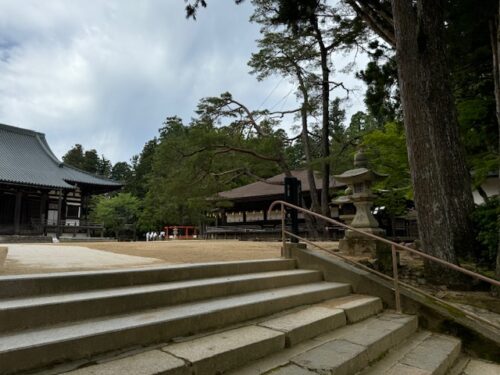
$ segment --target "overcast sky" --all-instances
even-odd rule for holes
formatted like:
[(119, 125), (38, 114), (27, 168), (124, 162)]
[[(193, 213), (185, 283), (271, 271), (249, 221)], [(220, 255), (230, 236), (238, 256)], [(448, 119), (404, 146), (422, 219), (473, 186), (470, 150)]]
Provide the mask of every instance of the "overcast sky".
[[(248, 73), (247, 61), (256, 49), (255, 39), (259, 38), (258, 26), (247, 22), (253, 8), (248, 0), (238, 7), (230, 0), (213, 0), (199, 14), (197, 21), (185, 20), (184, 0), (0, 0), (0, 122), (45, 133), (54, 152), (60, 157), (77, 142), (87, 149), (93, 148), (113, 161), (129, 161), (131, 156), (140, 152), (145, 142), (154, 137), (167, 116), (179, 115), (188, 123), (200, 98), (228, 91), (236, 98), (255, 109), (264, 107), (279, 110), (294, 107), (294, 97), (290, 92), (293, 86), (277, 77), (260, 83)], [(351, 87), (360, 87), (359, 92), (352, 94), (349, 113), (364, 109), (362, 83), (354, 79), (352, 74), (343, 77)], [(367, 59), (358, 56), (358, 67), (363, 69)]]

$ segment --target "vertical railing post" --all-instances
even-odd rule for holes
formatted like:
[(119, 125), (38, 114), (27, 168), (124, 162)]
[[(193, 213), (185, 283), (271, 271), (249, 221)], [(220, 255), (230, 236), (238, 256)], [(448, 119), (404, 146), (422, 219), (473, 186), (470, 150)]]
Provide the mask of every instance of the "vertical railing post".
[(401, 307), (400, 292), (399, 288), (398, 273), (398, 268), (397, 253), (395, 245), (392, 245), (392, 258), (393, 274), (394, 286), (395, 298), (396, 310), (399, 314), (400, 313), (402, 312)]
[(283, 204), (281, 204), (281, 229), (282, 243), (282, 247), (281, 256), (284, 256), (285, 254), (286, 237), (285, 236), (285, 208)]

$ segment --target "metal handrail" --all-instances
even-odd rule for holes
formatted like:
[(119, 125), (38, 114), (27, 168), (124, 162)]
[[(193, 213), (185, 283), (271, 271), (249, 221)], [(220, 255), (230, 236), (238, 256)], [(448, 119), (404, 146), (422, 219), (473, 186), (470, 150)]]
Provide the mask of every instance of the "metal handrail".
[[(396, 310), (401, 313), (401, 303), (399, 287), (399, 281), (396, 252), (403, 250), (410, 252), (454, 270), (491, 284), (500, 287), (500, 281), (488, 277), (471, 271), (459, 266), (411, 248), (397, 243), (376, 235), (363, 231), (322, 215), (278, 199), (269, 206), (269, 212), (277, 205), (281, 205), (282, 223), (282, 241), (284, 250), (286, 241), (285, 233), (300, 240), (305, 240), (297, 235), (285, 230), (285, 222), (284, 207), (292, 208), (320, 219), (337, 225), (378, 241), (391, 245), (393, 272), (394, 289), (395, 293)], [(376, 274), (382, 274), (376, 271), (375, 271)], [(306, 242), (311, 242), (306, 240)]]

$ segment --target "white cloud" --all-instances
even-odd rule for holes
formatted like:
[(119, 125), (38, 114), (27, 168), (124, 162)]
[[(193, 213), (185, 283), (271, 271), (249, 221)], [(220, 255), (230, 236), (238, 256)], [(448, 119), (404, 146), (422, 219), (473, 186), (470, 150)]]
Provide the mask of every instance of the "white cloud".
[[(227, 90), (250, 106), (258, 107), (275, 87), (280, 78), (259, 83), (249, 74), (246, 63), (255, 48), (254, 40), (258, 38), (258, 27), (247, 22), (252, 9), (248, 2), (236, 7), (229, 1), (211, 1), (207, 9), (202, 10), (196, 22), (185, 19), (183, 0), (143, 0), (139, 1), (109, 0), (43, 0), (0, 0), (0, 122), (45, 132), (56, 154), (60, 156), (77, 142), (88, 148), (95, 148), (113, 161), (126, 160), (141, 150), (144, 143), (155, 135), (166, 116), (178, 115), (188, 121), (200, 97), (216, 95)], [(266, 105), (281, 107), (290, 87), (283, 81), (266, 101)], [(293, 105), (293, 94), (286, 99), (288, 105)]]

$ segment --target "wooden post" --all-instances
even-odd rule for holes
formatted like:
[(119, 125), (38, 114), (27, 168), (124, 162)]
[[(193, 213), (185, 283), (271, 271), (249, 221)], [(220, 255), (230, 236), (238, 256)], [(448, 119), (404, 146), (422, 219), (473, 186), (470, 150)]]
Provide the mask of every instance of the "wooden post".
[(44, 191), (41, 192), (40, 203), (40, 228), (42, 232), (43, 235), (46, 235), (46, 228), (47, 210), (48, 192)]
[(58, 210), (57, 208), (58, 213), (57, 222), (56, 236), (58, 239), (61, 235), (61, 224), (62, 204), (62, 189), (59, 189), (58, 192)]
[(396, 312), (401, 313), (402, 312), (399, 286), (398, 268), (397, 253), (396, 248), (393, 244), (391, 247), (392, 255), (393, 277), (394, 282), (395, 302)]
[(281, 204), (281, 229), (282, 243), (281, 256), (284, 257), (286, 253), (285, 249), (286, 245), (285, 228), (285, 208), (283, 204)]
[(16, 235), (20, 233), (21, 216), (22, 200), (23, 192), (19, 191), (16, 194), (15, 208), (14, 215), (14, 234), (17, 234)]

